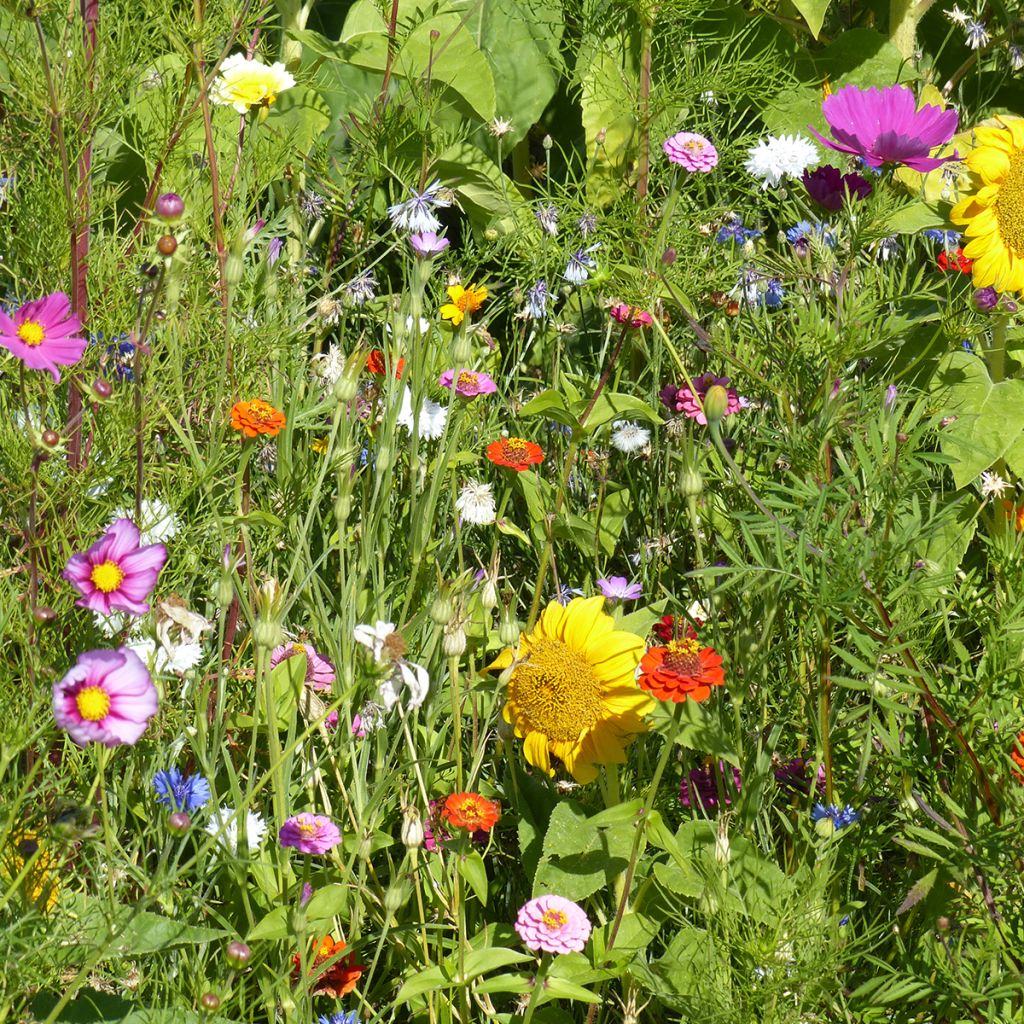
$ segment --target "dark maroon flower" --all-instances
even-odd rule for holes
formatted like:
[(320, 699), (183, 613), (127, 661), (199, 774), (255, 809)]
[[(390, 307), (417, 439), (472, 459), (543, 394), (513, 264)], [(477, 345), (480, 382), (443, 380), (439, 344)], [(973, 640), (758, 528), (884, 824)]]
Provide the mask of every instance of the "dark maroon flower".
[(811, 199), (826, 210), (837, 211), (841, 209), (847, 192), (853, 198), (864, 199), (871, 195), (873, 187), (869, 181), (857, 173), (843, 174), (837, 167), (826, 165), (816, 169), (812, 172), (805, 171), (801, 179)]
[(738, 794), (741, 784), (741, 775), (739, 769), (732, 767), (732, 786), (726, 778), (726, 765), (720, 760), (717, 766), (711, 764), (693, 769), (680, 781), (679, 800), (684, 807), (708, 810), (715, 809), (722, 803), (726, 806), (731, 806), (734, 791)]
[[(806, 795), (810, 792), (812, 786), (811, 773), (814, 764), (801, 756), (786, 762), (777, 764), (774, 770), (775, 778), (782, 790), (791, 793)], [(816, 781), (818, 791), (823, 791), (825, 780), (823, 767), (819, 766)]]

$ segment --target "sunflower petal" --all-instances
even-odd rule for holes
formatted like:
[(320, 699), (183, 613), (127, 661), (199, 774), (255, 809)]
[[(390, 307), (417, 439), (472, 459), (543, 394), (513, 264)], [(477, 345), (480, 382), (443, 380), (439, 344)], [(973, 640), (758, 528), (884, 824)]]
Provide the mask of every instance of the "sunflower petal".
[(529, 763), (551, 775), (553, 774), (550, 761), (548, 742), (544, 735), (533, 730), (525, 737), (523, 747), (524, 755)]
[(586, 652), (591, 640), (599, 642), (613, 630), (613, 619), (604, 613), (605, 598), (600, 595), (590, 598), (575, 598), (567, 605), (562, 621), (561, 638), (571, 647), (582, 653)]
[(973, 151), (968, 155), (966, 162), (970, 170), (980, 175), (986, 185), (1002, 183), (1005, 179), (1010, 169), (1010, 157), (1008, 153), (999, 148), (988, 146)]

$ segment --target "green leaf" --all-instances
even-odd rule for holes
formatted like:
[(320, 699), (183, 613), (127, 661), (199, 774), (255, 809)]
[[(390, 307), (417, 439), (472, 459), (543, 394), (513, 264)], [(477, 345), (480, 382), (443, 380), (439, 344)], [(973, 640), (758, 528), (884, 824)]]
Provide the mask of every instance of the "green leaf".
[(678, 705), (668, 706), (659, 702), (652, 711), (651, 718), (655, 730), (682, 746), (700, 753), (717, 757), (739, 767), (740, 761), (729, 734), (713, 714), (694, 701), (688, 700)]
[(542, 415), (574, 428), (578, 428), (578, 420), (569, 409), (565, 398), (560, 392), (553, 390), (546, 390), (527, 402), (519, 411), (520, 417), (528, 417)]
[(561, 998), (596, 1004), (600, 1004), (602, 1000), (600, 996), (581, 986), (565, 979), (548, 974), (544, 982), (544, 994), (541, 1001), (546, 1001), (550, 999)]
[[(662, 422), (660, 415), (645, 401), (635, 396), (604, 390), (598, 398), (584, 426), (584, 431), (592, 433), (599, 427), (614, 420), (627, 419), (642, 419), (653, 424), (658, 424)], [(591, 399), (585, 399), (572, 411), (579, 417)]]
[[(303, 652), (283, 660), (270, 671), (270, 691), (274, 706), (270, 711), (275, 717), (277, 728), (281, 731), (287, 730), (294, 719), (299, 698), (305, 682), (307, 658)], [(257, 695), (257, 706), (261, 721), (268, 721), (268, 715), (266, 704), (265, 688), (260, 686)]]
[(822, 26), (831, 0), (792, 0), (793, 4), (805, 20), (813, 38), (817, 39)]
[(928, 895), (937, 880), (939, 869), (933, 868), (913, 885), (902, 903), (896, 911), (897, 916), (904, 913), (912, 908)]
[(434, 966), (417, 973), (404, 982), (394, 999), (396, 1005), (405, 1002), (429, 991), (449, 987), (450, 979), (444, 972), (442, 967)]
[(522, 993), (529, 992), (532, 987), (530, 980), (522, 975), (506, 974), (500, 974), (478, 982), (474, 987), (475, 991), (481, 993)]
[(111, 951), (120, 955), (131, 956), (157, 952), (172, 947), (184, 945), (197, 945), (221, 940), (229, 935), (226, 930), (189, 925), (181, 921), (148, 912), (143, 912), (136, 915), (115, 942)]
[(289, 922), (290, 907), (281, 906), (275, 908), (269, 912), (255, 924), (246, 937), (246, 941), (250, 943), (262, 940), (277, 940), (287, 938), (290, 933)]
[(480, 852), (474, 851), (464, 856), (459, 856), (457, 860), (457, 867), (460, 875), (471, 887), (481, 904), (486, 905), (488, 896), (488, 881), (486, 867)]
[(503, 967), (532, 960), (533, 957), (520, 951), (504, 947), (491, 947), (483, 949), (466, 951), (463, 962), (464, 972), (460, 977), (454, 974), (458, 962), (457, 953), (448, 959), (448, 963), (453, 972), (453, 981), (457, 984), (466, 984), (479, 976)]
[(508, 519), (504, 517), (496, 520), (496, 525), (499, 531), (505, 535), (512, 536), (519, 540), (529, 548), (533, 547), (532, 543), (527, 535), (517, 526)]
[(334, 883), (316, 889), (305, 908), (307, 920), (311, 922), (326, 920), (344, 912), (348, 905), (349, 899), (348, 887), (339, 883)]
[(893, 213), (888, 219), (888, 227), (893, 233), (904, 234), (917, 234), (925, 229), (938, 228), (944, 228), (947, 223), (947, 218), (930, 205), (922, 201), (917, 201), (904, 206)]

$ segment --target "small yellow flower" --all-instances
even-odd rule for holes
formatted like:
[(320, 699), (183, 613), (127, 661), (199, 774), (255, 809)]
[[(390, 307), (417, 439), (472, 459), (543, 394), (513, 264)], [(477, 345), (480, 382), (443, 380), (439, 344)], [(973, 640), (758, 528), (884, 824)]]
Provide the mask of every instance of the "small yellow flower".
[(28, 863), (33, 862), (20, 881), (21, 894), (26, 902), (32, 904), (41, 912), (48, 912), (57, 904), (59, 880), (54, 870), (54, 859), (38, 841), (35, 833), (28, 830), (20, 830), (9, 834), (7, 846), (0, 850), (0, 880), (8, 885), (20, 876)]
[(315, 453), (319, 455), (325, 454), (328, 448), (329, 438), (325, 436), (316, 438), (313, 439), (310, 445), (311, 450)]
[(453, 285), (447, 288), (447, 293), (451, 301), (443, 305), (440, 310), (441, 317), (456, 326), (462, 323), (463, 319), (479, 310), (488, 293), (486, 287), (482, 286), (477, 287), (471, 284), (467, 290), (460, 285)]
[(281, 62), (268, 66), (256, 59), (247, 59), (242, 53), (236, 53), (227, 58), (221, 65), (220, 73), (210, 89), (210, 100), (216, 104), (232, 106), (237, 112), (244, 114), (253, 106), (267, 107), (275, 101), (278, 94), (295, 85), (295, 80)]

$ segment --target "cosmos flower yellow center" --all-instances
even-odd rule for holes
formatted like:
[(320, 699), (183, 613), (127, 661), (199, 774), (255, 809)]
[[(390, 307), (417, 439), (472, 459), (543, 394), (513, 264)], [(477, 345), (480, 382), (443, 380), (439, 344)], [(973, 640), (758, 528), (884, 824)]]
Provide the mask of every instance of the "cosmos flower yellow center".
[(999, 232), (1004, 244), (1018, 256), (1024, 258), (1024, 149), (1013, 152), (1007, 174), (1000, 186), (995, 209)]
[(93, 567), (89, 577), (96, 588), (103, 593), (110, 593), (118, 589), (125, 575), (122, 569), (113, 560), (107, 560)]
[(25, 320), (18, 328), (16, 333), (20, 340), (30, 347), (36, 347), (44, 342), (45, 334), (43, 326), (38, 322), (31, 320)]
[(566, 914), (559, 910), (550, 908), (545, 910), (542, 916), (542, 921), (547, 928), (554, 930), (560, 929), (568, 922), (568, 918)]
[(88, 686), (81, 689), (75, 697), (78, 714), (87, 721), (98, 721), (104, 719), (110, 711), (110, 697), (104, 689), (98, 686)]
[(528, 656), (514, 668), (509, 686), (509, 700), (530, 723), (531, 728), (556, 741), (576, 741), (582, 732), (593, 727), (600, 717), (602, 705), (600, 684), (590, 665), (581, 654), (560, 640), (541, 640), (531, 645)]
[(668, 652), (664, 660), (664, 666), (678, 671), (692, 674), (701, 668), (698, 653), (700, 649), (699, 643), (691, 638), (675, 639), (669, 643), (667, 648)]

